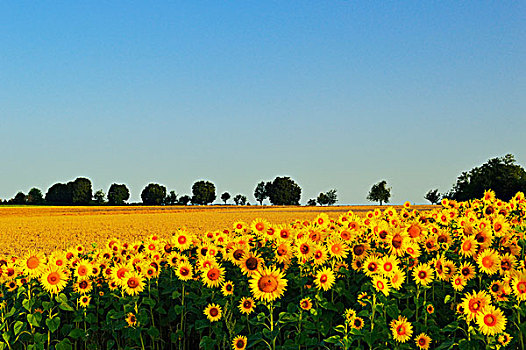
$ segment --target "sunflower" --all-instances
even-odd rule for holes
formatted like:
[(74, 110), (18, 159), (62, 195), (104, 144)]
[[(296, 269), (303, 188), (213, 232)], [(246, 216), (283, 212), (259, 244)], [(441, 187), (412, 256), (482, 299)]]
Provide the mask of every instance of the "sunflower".
[(374, 275), (378, 274), (380, 270), (380, 265), (381, 263), (379, 258), (375, 255), (369, 255), (371, 256), (367, 257), (363, 263), (363, 269), (365, 273), (368, 277), (372, 277)]
[(93, 284), (91, 280), (87, 279), (78, 279), (73, 285), (73, 290), (77, 293), (81, 294), (85, 294), (90, 293), (93, 288)]
[(244, 233), (247, 227), (247, 225), (245, 222), (241, 221), (236, 221), (233, 225), (234, 232), (238, 234)]
[(501, 346), (506, 346), (510, 343), (513, 338), (513, 337), (508, 334), (509, 333), (504, 332), (498, 336), (497, 340)]
[(248, 337), (239, 335), (235, 337), (232, 342), (232, 349), (235, 350), (243, 350), (246, 348), (247, 342), (247, 338)]
[(271, 268), (264, 268), (258, 271), (253, 274), (249, 283), (251, 292), (255, 299), (263, 301), (270, 302), (281, 297), (285, 291), (288, 281), (284, 277), (284, 275), (279, 268), (269, 267)]
[(311, 298), (307, 297), (302, 299), (301, 299), (299, 304), (301, 309), (305, 310), (307, 311), (311, 309), (313, 304)]
[(433, 271), (430, 266), (426, 263), (419, 263), (413, 270), (412, 275), (416, 283), (425, 286), (429, 285), (433, 280), (434, 279), (433, 272)]
[(398, 267), (399, 262), (397, 258), (394, 256), (390, 255), (386, 255), (380, 259), (379, 264), (379, 272), (385, 276), (389, 277), (393, 275)]
[(501, 255), (500, 266), (500, 275), (504, 275), (512, 273), (515, 269), (517, 264), (517, 260), (515, 256), (509, 253), (504, 253), (506, 254)]
[(231, 281), (227, 281), (223, 283), (222, 286), (221, 290), (223, 295), (226, 296), (233, 295), (234, 291), (234, 283)]
[(462, 300), (461, 304), (463, 309), (463, 313), (467, 316), (467, 321), (471, 321), (475, 319), (482, 310), (491, 303), (491, 299), (489, 295), (485, 291), (481, 291), (477, 292), (473, 291), (472, 293), (466, 293), (466, 296)]
[(253, 233), (262, 237), (265, 235), (267, 230), (270, 225), (268, 221), (263, 219), (258, 218), (258, 219), (253, 220), (250, 226), (251, 229)]
[(128, 326), (126, 327), (135, 327), (137, 324), (137, 319), (135, 315), (131, 312), (130, 311), (127, 315), (126, 319), (125, 319)]
[(477, 263), (479, 270), (489, 275), (493, 275), (499, 270), (500, 266), (500, 257), (498, 253), (493, 249), (486, 249), (480, 253), (477, 257)]
[(468, 262), (464, 262), (460, 267), (460, 274), (468, 281), (476, 277), (476, 273), (475, 268), (472, 264)]
[(386, 296), (390, 295), (389, 294), (390, 288), (388, 280), (382, 276), (376, 275), (377, 276), (373, 276), (372, 281), (374, 287), (377, 292), (381, 292)]
[(357, 330), (361, 330), (363, 328), (364, 324), (364, 320), (360, 317), (354, 317), (352, 321), (350, 322), (351, 328), (353, 328)]
[(431, 342), (432, 341), (430, 337), (424, 333), (422, 333), (415, 337), (415, 342), (419, 349), (428, 350)]
[(185, 230), (178, 230), (176, 234), (172, 237), (170, 241), (174, 246), (176, 248), (181, 252), (191, 247), (192, 243), (192, 236)]
[(246, 253), (246, 249), (243, 247), (239, 247), (241, 246), (234, 245), (234, 247), (228, 252), (227, 259), (233, 263), (239, 266), (242, 260)]
[(463, 290), (467, 283), (466, 279), (461, 275), (460, 274), (455, 276), (454, 275), (452, 282), (453, 289), (458, 292)]
[[(342, 240), (338, 238), (333, 238), (328, 240), (327, 240), (326, 244), (328, 249), (329, 255), (337, 260), (346, 259), (348, 255), (349, 246)], [(361, 247), (356, 248), (357, 252), (361, 254), (365, 253), (367, 247), (363, 246), (359, 246)], [(365, 248), (362, 251), (361, 248)]]
[(205, 285), (210, 288), (217, 287), (224, 281), (225, 269), (219, 265), (214, 265), (209, 268), (204, 270), (202, 274), (202, 280)]
[(428, 304), (426, 307), (426, 312), (427, 310), (428, 314), (433, 314), (435, 309), (434, 310), (434, 306), (432, 304)]
[(318, 266), (322, 265), (326, 262), (328, 258), (328, 254), (327, 250), (324, 246), (320, 244), (316, 244), (313, 248), (313, 252), (312, 259), (314, 265)]
[(125, 279), (125, 283), (123, 287), (124, 291), (129, 295), (133, 296), (138, 294), (144, 290), (145, 283), (144, 279), (140, 274), (135, 271), (131, 271), (126, 274)]
[(19, 266), (20, 266), (24, 274), (31, 278), (35, 278), (39, 277), (42, 273), (45, 267), (46, 261), (46, 256), (41, 252), (34, 252), (33, 250), (29, 250), (25, 255), (19, 262)]
[(420, 247), (418, 243), (411, 241), (406, 241), (406, 242), (404, 250), (407, 254), (413, 258), (418, 259), (416, 258), (420, 257), (421, 253)]
[(279, 263), (288, 263), (292, 259), (293, 253), (290, 243), (286, 242), (282, 242), (275, 250), (275, 254), (276, 260)]
[(80, 297), (79, 297), (77, 301), (77, 304), (82, 307), (85, 308), (89, 306), (91, 300), (91, 296), (84, 295)]
[(239, 309), (241, 313), (248, 315), (253, 312), (253, 311), (255, 307), (255, 303), (253, 299), (252, 298), (242, 297), (238, 306)]
[(404, 343), (411, 338), (413, 331), (411, 323), (407, 321), (406, 317), (400, 315), (397, 320), (392, 320), (390, 324), (391, 331), (395, 340), (398, 342)]
[[(369, 253), (370, 245), (367, 243), (357, 243), (352, 246), (353, 260), (353, 261), (358, 260), (362, 261), (363, 260), (367, 257)], [(331, 249), (329, 247), (329, 253), (331, 253)], [(341, 258), (347, 258), (345, 257), (347, 256), (343, 257)]]
[(178, 278), (183, 281), (187, 281), (192, 279), (193, 277), (192, 266), (189, 262), (185, 261), (187, 262), (182, 262), (178, 264), (175, 273)]
[(299, 241), (298, 241), (296, 246), (295, 249), (295, 255), (297, 259), (301, 262), (306, 261), (309, 259), (313, 252), (313, 243), (307, 238), (309, 237), (304, 237)]
[(470, 257), (475, 255), (477, 251), (478, 247), (478, 243), (474, 236), (468, 236), (463, 239), (461, 244), (460, 247), (460, 254), (465, 257)]
[(512, 291), (513, 293), (516, 297), (519, 302), (521, 301), (525, 301), (526, 299), (526, 271), (523, 270), (522, 272), (517, 274), (512, 280)]
[(220, 320), (222, 315), (222, 310), (220, 306), (212, 303), (213, 304), (208, 304), (203, 313), (205, 314), (210, 321), (210, 322), (214, 322)]
[(43, 287), (48, 293), (53, 294), (57, 294), (65, 288), (68, 282), (68, 275), (66, 271), (59, 267), (55, 265), (48, 265), (44, 270), (40, 277), (40, 281)]
[(480, 330), (483, 334), (488, 336), (498, 334), (504, 331), (507, 322), (506, 318), (501, 310), (491, 305), (487, 305), (482, 311), (477, 314), (476, 318), (476, 322)]
[(396, 268), (393, 274), (389, 278), (391, 285), (395, 290), (399, 290), (404, 282), (406, 278), (406, 274), (402, 269)]
[(243, 274), (247, 275), (249, 277), (253, 275), (259, 270), (263, 268), (264, 268), (264, 260), (256, 253), (255, 255), (254, 253), (249, 251), (244, 256), (240, 263), (240, 267)]
[(398, 228), (390, 232), (386, 240), (387, 245), (389, 250), (389, 253), (398, 256), (402, 256), (405, 251), (405, 245), (409, 238), (407, 232), (399, 228)]
[(111, 279), (117, 283), (115, 284), (122, 286), (126, 283), (124, 278), (125, 276), (128, 272), (133, 270), (133, 267), (129, 266), (130, 265), (119, 263), (121, 264), (116, 264), (111, 270)]
[(323, 268), (317, 272), (314, 281), (318, 290), (324, 289), (322, 290), (327, 291), (332, 288), (333, 285), (335, 281), (335, 277), (334, 273), (331, 268)]

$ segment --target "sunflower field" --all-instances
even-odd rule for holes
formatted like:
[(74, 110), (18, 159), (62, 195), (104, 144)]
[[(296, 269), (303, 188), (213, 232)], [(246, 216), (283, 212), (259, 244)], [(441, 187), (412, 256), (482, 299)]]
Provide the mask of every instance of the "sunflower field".
[(526, 290), (525, 227), (526, 199), (520, 192), (508, 202), (497, 199), (493, 191), (487, 191), (482, 199), (465, 202), (443, 200), (440, 207), (427, 211), (417, 211), (407, 202), (401, 210), (390, 207), (373, 209), (362, 216), (349, 211), (334, 219), (321, 212), (314, 220), (298, 220), (283, 224), (273, 224), (264, 219), (256, 219), (249, 223), (238, 221), (221, 230), (196, 233), (180, 228), (167, 238), (154, 234), (131, 242), (110, 238), (104, 244), (85, 246), (71, 242), (72, 248), (54, 251), (47, 254), (34, 250), (0, 259), (0, 349), (361, 349), (524, 349), (526, 329)]

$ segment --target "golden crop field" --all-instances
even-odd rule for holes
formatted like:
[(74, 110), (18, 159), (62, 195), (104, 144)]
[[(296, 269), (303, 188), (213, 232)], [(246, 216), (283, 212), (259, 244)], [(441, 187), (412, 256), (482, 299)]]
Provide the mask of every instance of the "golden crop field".
[[(154, 207), (142, 206), (110, 207), (65, 207), (36, 206), (32, 207), (0, 207), (0, 255), (20, 255), (28, 249), (34, 249), (49, 252), (58, 248), (62, 249), (79, 244), (104, 243), (108, 238), (116, 237), (130, 241), (143, 238), (154, 233), (165, 238), (179, 228), (186, 227), (191, 233), (200, 233), (231, 228), (234, 222), (240, 220), (248, 223), (257, 218), (264, 218), (274, 224), (289, 223), (297, 219), (313, 220), (319, 212), (325, 212), (332, 218), (336, 218), (341, 214), (351, 210), (360, 216), (377, 206), (288, 207), (264, 206), (211, 206), (207, 207), (177, 206)], [(419, 210), (428, 210), (434, 206), (414, 206)], [(384, 204), (383, 209), (388, 208)]]

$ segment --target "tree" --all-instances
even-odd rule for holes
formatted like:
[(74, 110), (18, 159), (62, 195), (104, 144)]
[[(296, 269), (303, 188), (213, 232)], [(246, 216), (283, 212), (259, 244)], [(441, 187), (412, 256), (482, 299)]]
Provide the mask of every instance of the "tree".
[(56, 183), (49, 188), (46, 194), (45, 199), (47, 203), (54, 205), (72, 205), (72, 194), (71, 187), (66, 184), (62, 183)]
[(491, 159), (481, 166), (474, 168), (468, 172), (462, 172), (450, 191), (443, 196), (458, 201), (466, 201), (472, 199), (484, 197), (484, 191), (490, 189), (494, 191), (497, 198), (508, 201), (519, 191), (526, 192), (526, 172), (524, 168), (517, 164), (515, 164), (515, 160), (513, 154), (508, 154), (504, 157)]
[(308, 206), (316, 206), (316, 199), (312, 199), (314, 198), (310, 199), (309, 199), (307, 203)]
[(332, 189), (325, 193), (320, 193), (317, 198), (317, 200), (318, 204), (323, 205), (332, 205), (336, 203), (337, 201), (337, 194), (335, 189)]
[(17, 204), (21, 205), (22, 204), (26, 204), (26, 195), (22, 192), (18, 192), (15, 196), (12, 201), (13, 204)]
[(166, 204), (170, 205), (174, 205), (177, 204), (178, 200), (177, 198), (177, 194), (172, 190), (166, 198)]
[(247, 202), (247, 197), (243, 195), (239, 194), (233, 198), (233, 199), (236, 205), (245, 205)]
[(26, 198), (27, 203), (30, 204), (36, 205), (37, 204), (42, 204), (44, 201), (43, 195), (40, 189), (36, 188), (32, 188), (28, 193), (27, 197)]
[(391, 192), (391, 188), (386, 187), (387, 183), (384, 179), (382, 181), (378, 183), (373, 185), (366, 199), (370, 201), (378, 201), (381, 206), (383, 202), (388, 203), (391, 195), (390, 190)]
[(86, 205), (90, 203), (93, 197), (92, 192), (92, 185), (90, 180), (86, 178), (79, 177), (72, 182), (67, 183), (71, 188), (72, 200), (72, 204), (77, 205)]
[(227, 204), (227, 202), (231, 197), (231, 196), (228, 192), (224, 192), (221, 196), (221, 200), (223, 200), (225, 205)]
[(289, 177), (276, 177), (273, 182), (268, 182), (266, 185), (266, 189), (270, 202), (274, 205), (299, 205), (299, 201), (301, 197), (301, 190), (300, 186)]
[(150, 183), (143, 190), (141, 194), (141, 199), (145, 205), (159, 205), (163, 204), (166, 196), (166, 187), (158, 184)]
[(265, 182), (263, 181), (259, 183), (258, 183), (255, 189), (254, 194), (255, 199), (259, 202), (260, 205), (262, 205), (262, 202), (268, 197), (267, 186)]
[(215, 189), (215, 185), (208, 181), (202, 181), (202, 180), (194, 183), (192, 187), (192, 204), (206, 205), (213, 202), (216, 198)]
[(441, 195), (438, 191), (438, 189), (434, 189), (428, 191), (424, 198), (429, 201), (432, 203), (430, 204), (436, 204), (440, 201)]
[(114, 183), (109, 187), (107, 198), (108, 196), (108, 203), (111, 205), (123, 205), (128, 200), (130, 196), (130, 192), (125, 184), (118, 184)]
[(180, 197), (179, 196), (178, 203), (178, 204), (186, 206), (191, 200), (190, 196), (188, 195), (184, 195)]
[(94, 200), (96, 204), (100, 205), (105, 203), (105, 195), (102, 189), (97, 190), (93, 196)]

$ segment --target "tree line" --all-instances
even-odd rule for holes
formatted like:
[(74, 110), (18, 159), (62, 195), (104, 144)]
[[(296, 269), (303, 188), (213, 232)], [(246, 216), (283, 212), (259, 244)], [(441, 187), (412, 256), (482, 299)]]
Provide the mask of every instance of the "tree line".
[[(437, 204), (444, 198), (462, 201), (483, 197), (485, 191), (490, 189), (494, 191), (497, 197), (508, 202), (518, 191), (526, 192), (526, 172), (523, 167), (515, 163), (514, 155), (508, 154), (503, 157), (492, 158), (482, 165), (461, 173), (453, 187), (446, 193), (442, 194), (436, 189), (431, 189), (423, 197), (432, 204)], [(44, 196), (39, 188), (33, 188), (26, 194), (19, 192), (11, 200), (4, 200), (0, 204), (63, 205), (125, 205), (130, 197), (130, 192), (126, 185), (113, 183), (106, 194), (101, 189), (93, 193), (91, 181), (87, 178), (79, 177), (73, 181), (53, 184)], [(217, 198), (215, 185), (209, 181), (199, 180), (192, 185), (192, 195), (179, 195), (174, 191), (167, 192), (166, 186), (154, 183), (150, 183), (142, 190), (141, 195), (142, 205), (207, 205), (213, 203)], [(253, 196), (261, 206), (267, 198), (272, 205), (299, 205), (302, 189), (291, 177), (277, 177), (272, 181), (261, 181), (256, 185)], [(371, 186), (366, 199), (380, 204), (389, 203), (392, 192), (385, 179)], [(333, 205), (338, 201), (336, 188), (325, 192), (321, 192), (316, 198), (312, 198), (307, 201), (307, 205)], [(231, 198), (236, 205), (250, 205), (246, 196), (242, 194), (237, 194), (233, 196), (228, 192), (223, 192), (220, 197), (226, 206)]]
[[(11, 199), (0, 204), (33, 205), (126, 205), (130, 197), (130, 191), (126, 185), (113, 183), (108, 190), (107, 194), (101, 189), (93, 193), (91, 180), (84, 177), (79, 177), (73, 181), (53, 184), (44, 195), (40, 189), (32, 188), (27, 195), (20, 191)], [(142, 205), (208, 205), (214, 202), (217, 198), (215, 185), (211, 181), (199, 180), (192, 185), (192, 194), (179, 195), (173, 190), (168, 192), (166, 187), (160, 184), (152, 183), (145, 186), (141, 193)], [(301, 188), (291, 177), (277, 177), (272, 181), (258, 183), (254, 191), (254, 196), (261, 206), (266, 198), (273, 205), (298, 205), (301, 197)], [(334, 205), (337, 201), (337, 192), (334, 188), (326, 193), (320, 193), (316, 201), (320, 205)], [(228, 192), (223, 192), (220, 197), (226, 206), (231, 198), (236, 205), (250, 205), (246, 196), (242, 194), (237, 194), (233, 196)]]

